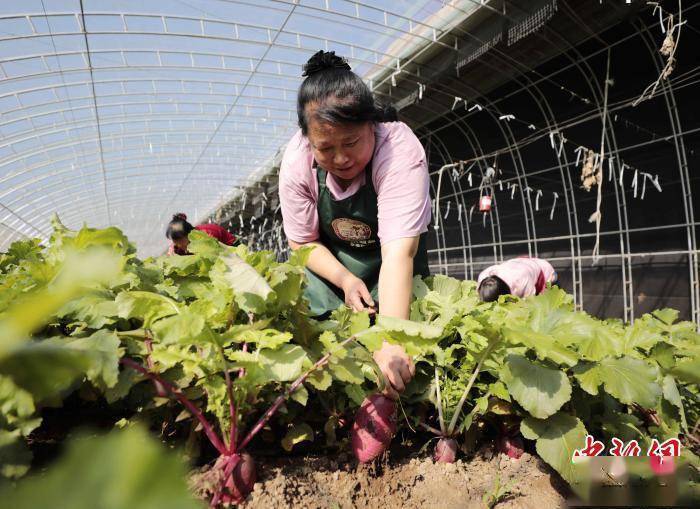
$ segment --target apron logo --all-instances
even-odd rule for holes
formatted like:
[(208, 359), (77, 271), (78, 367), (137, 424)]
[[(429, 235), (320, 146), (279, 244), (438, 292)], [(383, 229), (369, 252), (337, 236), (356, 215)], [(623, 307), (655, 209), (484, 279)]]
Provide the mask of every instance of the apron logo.
[(368, 240), (371, 236), (371, 228), (366, 224), (362, 222), (346, 218), (339, 218), (333, 220), (331, 224), (336, 235), (342, 240), (350, 242)]

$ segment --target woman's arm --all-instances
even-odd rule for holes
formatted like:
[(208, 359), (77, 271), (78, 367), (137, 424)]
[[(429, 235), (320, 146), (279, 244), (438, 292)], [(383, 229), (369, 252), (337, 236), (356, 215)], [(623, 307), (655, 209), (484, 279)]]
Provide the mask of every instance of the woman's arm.
[[(355, 311), (368, 310), (373, 313), (374, 302), (364, 282), (353, 274), (337, 260), (333, 254), (322, 244), (316, 241), (304, 243), (299, 243), (289, 240), (289, 246), (293, 251), (303, 246), (310, 246), (315, 247), (310, 254), (307, 266), (311, 271), (344, 291), (345, 303)], [(365, 304), (370, 306), (369, 310)]]
[[(382, 245), (382, 263), (379, 279), (379, 293), (380, 311), (382, 315), (405, 319), (409, 319), (409, 311), (413, 277), (413, 262), (419, 243), (419, 237), (412, 237), (398, 239)], [(382, 347), (372, 355), (388, 382), (384, 392), (389, 396), (398, 399), (398, 393), (402, 392), (415, 374), (415, 367), (412, 360), (407, 354), (403, 347), (385, 341)]]
[(412, 290), (413, 274), (413, 260), (418, 249), (419, 237), (414, 237), (397, 239), (386, 244), (382, 245), (382, 263), (379, 278), (379, 292), (380, 314), (388, 316), (405, 319), (409, 319), (409, 307)]

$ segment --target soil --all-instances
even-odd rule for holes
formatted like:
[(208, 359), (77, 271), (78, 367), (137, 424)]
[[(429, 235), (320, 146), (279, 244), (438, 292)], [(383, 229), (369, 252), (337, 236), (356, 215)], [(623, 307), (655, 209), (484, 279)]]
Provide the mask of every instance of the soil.
[(425, 456), (392, 460), (386, 459), (370, 465), (359, 465), (345, 453), (334, 457), (302, 457), (273, 460), (267, 458), (258, 462), (258, 480), (252, 493), (241, 507), (248, 509), (265, 509), (283, 507), (318, 509), (375, 508), (389, 509), (398, 508), (485, 508), (484, 497), (495, 494), (499, 484), (506, 488), (497, 502), (491, 506), (503, 509), (512, 508), (538, 509), (562, 507), (568, 494), (566, 483), (537, 457), (524, 453), (520, 459), (511, 459), (504, 455), (494, 455), (488, 450), (483, 450), (472, 459), (451, 464), (438, 464)]

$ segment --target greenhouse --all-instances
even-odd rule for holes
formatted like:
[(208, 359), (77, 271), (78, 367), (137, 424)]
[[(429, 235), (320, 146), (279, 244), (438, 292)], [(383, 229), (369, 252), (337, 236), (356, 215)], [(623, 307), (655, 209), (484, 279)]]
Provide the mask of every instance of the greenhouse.
[(28, 0), (0, 3), (0, 498), (8, 508), (383, 507), (688, 507), (700, 505), (700, 220), (700, 153), (700, 3), (687, 0), (378, 0)]

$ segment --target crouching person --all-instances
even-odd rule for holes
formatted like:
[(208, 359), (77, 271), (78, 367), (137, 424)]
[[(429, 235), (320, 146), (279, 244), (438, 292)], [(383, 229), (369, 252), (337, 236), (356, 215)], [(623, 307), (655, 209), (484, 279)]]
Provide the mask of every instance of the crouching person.
[(493, 265), (481, 272), (478, 278), (478, 292), (482, 301), (489, 302), (497, 300), (500, 295), (510, 294), (521, 298), (539, 294), (545, 289), (547, 283), (554, 283), (558, 280), (556, 272), (550, 263), (542, 259), (526, 257), (521, 257), (505, 261), (500, 264)]

